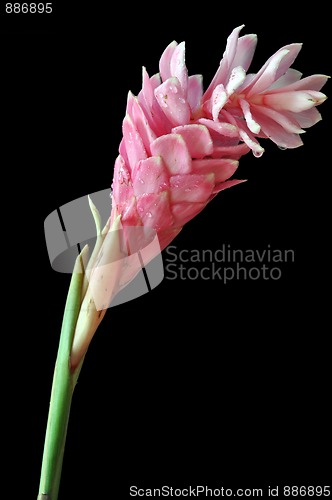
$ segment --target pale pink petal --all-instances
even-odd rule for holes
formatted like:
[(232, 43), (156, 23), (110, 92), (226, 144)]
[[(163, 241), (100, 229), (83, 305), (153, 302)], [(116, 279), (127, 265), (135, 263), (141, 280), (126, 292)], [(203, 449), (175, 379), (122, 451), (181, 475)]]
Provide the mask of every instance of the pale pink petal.
[(179, 125), (184, 125), (190, 121), (190, 108), (179, 81), (176, 77), (170, 78), (155, 89), (155, 96), (158, 103), (163, 112), (174, 126)]
[(250, 86), (251, 82), (256, 78), (256, 74), (252, 73), (248, 74), (246, 74), (246, 76), (242, 84), (242, 85), (239, 86), (237, 90), (237, 93), (242, 93), (243, 90), (247, 92), (247, 90)]
[(174, 226), (182, 226), (192, 219), (205, 208), (206, 202), (200, 203), (182, 202), (180, 203), (176, 203), (172, 204), (171, 208), (174, 219)]
[(238, 137), (238, 130), (236, 126), (227, 122), (221, 122), (223, 121), (216, 122), (209, 119), (203, 118), (201, 118), (196, 121), (200, 123), (205, 126), (209, 129), (212, 130), (217, 133), (223, 135), (227, 137), (231, 137), (233, 138)]
[(170, 195), (171, 203), (188, 202), (205, 202), (211, 194), (215, 185), (215, 178), (213, 173), (206, 174), (198, 174), (178, 175), (170, 177)]
[(157, 136), (161, 136), (161, 135), (170, 133), (171, 129), (174, 124), (170, 122), (161, 109), (157, 101), (155, 100), (154, 99), (154, 104), (152, 110), (153, 120), (151, 124), (151, 127), (154, 132)]
[(143, 110), (152, 131), (157, 135), (161, 135), (169, 132), (172, 126), (168, 119), (161, 110), (154, 96), (154, 91), (161, 83), (159, 74), (155, 74), (150, 79), (144, 67), (143, 69), (143, 85), (142, 89), (138, 95), (138, 101)]
[(213, 154), (213, 158), (228, 158), (238, 160), (242, 156), (250, 151), (250, 147), (245, 143), (240, 143), (240, 144), (232, 146), (215, 146)]
[(131, 91), (128, 91), (127, 97), (126, 110), (126, 115), (127, 113), (130, 117), (131, 116), (132, 106), (133, 101), (135, 98), (135, 97)]
[(213, 91), (217, 85), (221, 83), (225, 83), (228, 79), (229, 74), (233, 66), (233, 61), (237, 54), (238, 42), (239, 33), (244, 26), (245, 25), (241, 25), (233, 30), (227, 39), (226, 49), (224, 53), (218, 69), (206, 91), (203, 96), (204, 101), (208, 100), (212, 95)]
[(127, 199), (134, 195), (133, 188), (131, 180), (131, 175), (122, 156), (118, 155), (115, 161), (114, 168), (112, 188), (114, 198), (120, 203), (126, 203)]
[(257, 35), (253, 34), (250, 34), (239, 37), (237, 47), (236, 53), (232, 63), (233, 67), (240, 66), (246, 71), (247, 71), (252, 61), (253, 57), (257, 44)]
[(178, 44), (175, 40), (168, 45), (162, 54), (159, 63), (159, 67), (160, 75), (162, 79), (162, 81), (166, 81), (169, 78), (173, 76), (170, 69), (171, 61), (172, 56)]
[[(244, 24), (235, 28), (228, 37), (227, 40), (225, 52), (224, 52), (222, 61), (224, 62), (227, 67), (229, 71), (233, 65), (234, 60), (238, 52), (239, 48), (238, 44), (239, 36), (240, 31), (244, 28)], [(243, 46), (240, 46), (241, 50), (243, 50)]]
[(162, 157), (169, 172), (171, 175), (190, 173), (192, 160), (185, 142), (183, 138), (180, 134), (169, 134), (158, 137), (151, 145), (151, 151), (152, 155)]
[(295, 112), (297, 113), (318, 105), (325, 101), (326, 97), (323, 93), (315, 91), (288, 91), (286, 92), (282, 92), (264, 95), (263, 104), (267, 106), (271, 107), (277, 110), (283, 110)]
[(203, 102), (198, 114), (198, 118), (200, 118), (202, 116), (208, 116), (212, 115), (212, 106), (213, 102), (212, 97), (211, 98)]
[(232, 115), (230, 111), (223, 110), (224, 116), (229, 119), (230, 123), (237, 126), (238, 130), (239, 136), (246, 145), (251, 149), (253, 153), (256, 157), (261, 157), (264, 152), (264, 148), (262, 148), (250, 130), (246, 126), (246, 122), (240, 117)]
[(295, 59), (301, 48), (301, 44), (291, 44), (280, 49), (272, 56), (268, 60), (252, 80), (248, 87), (246, 89), (247, 96), (249, 97), (255, 94), (259, 94), (268, 88), (287, 71), (289, 67)]
[(213, 91), (211, 99), (212, 111), (212, 116), (214, 121), (218, 120), (219, 113), (227, 101), (228, 100), (228, 96), (226, 92), (223, 84), (218, 84)]
[(265, 120), (261, 122), (261, 128), (270, 140), (271, 140), (281, 148), (283, 149), (290, 148), (296, 148), (302, 145), (303, 143), (299, 135), (295, 133), (290, 133), (286, 131), (283, 127), (276, 122), (271, 120)]
[(169, 187), (168, 174), (161, 156), (153, 156), (137, 163), (132, 171), (133, 187), (136, 196), (146, 193), (158, 193), (168, 188)]
[(260, 125), (253, 119), (250, 108), (250, 104), (246, 100), (242, 99), (239, 99), (238, 101), (243, 112), (249, 130), (255, 134), (258, 134), (260, 131)]
[(213, 136), (214, 146), (214, 150), (211, 156), (212, 157), (219, 157), (215, 155), (216, 148), (227, 147), (233, 147), (238, 145), (240, 141), (239, 133), (236, 138), (232, 138), (216, 134), (212, 131), (210, 131), (211, 135), (212, 138)]
[(293, 43), (288, 45), (287, 45), (280, 49), (281, 51), (285, 48), (288, 52), (285, 57), (283, 57), (277, 69), (275, 77), (276, 77), (276, 80), (286, 73), (295, 60), (299, 53), (302, 48), (302, 43)]
[(176, 77), (179, 81), (185, 95), (187, 93), (188, 81), (188, 74), (185, 62), (185, 42), (180, 42), (175, 49), (171, 57), (170, 64), (171, 77)]
[(119, 152), (121, 156), (126, 164), (127, 165), (129, 165), (129, 162), (126, 150), (125, 142), (123, 136), (120, 142), (119, 148)]
[(193, 114), (194, 114), (200, 105), (203, 93), (203, 79), (202, 75), (193, 75), (188, 77), (188, 81), (187, 100)]
[(300, 80), (302, 76), (302, 73), (292, 68), (289, 68), (285, 74), (283, 75), (278, 79), (269, 87), (268, 92), (270, 93), (271, 90), (283, 89), (283, 87), (288, 86), (291, 84)]
[(314, 125), (323, 119), (319, 111), (314, 107), (313, 108), (306, 110), (296, 114), (296, 119), (301, 127), (306, 128), (308, 128)]
[(154, 97), (154, 91), (152, 83), (150, 77), (143, 66), (143, 71), (142, 78), (143, 82), (142, 84), (142, 88), (137, 97), (138, 101), (144, 112), (151, 127), (155, 126), (155, 121), (152, 112), (153, 104), (155, 100)]
[(151, 128), (143, 111), (137, 99), (131, 92), (128, 97), (127, 111), (129, 115), (130, 115), (139, 134), (142, 139), (144, 147), (148, 154), (150, 154), (150, 143), (156, 139), (156, 135)]
[[(147, 72), (145, 67), (143, 67), (142, 74), (142, 88), (138, 95), (138, 98), (139, 102), (145, 111), (146, 112), (150, 110), (152, 106), (154, 98), (154, 88), (152, 84), (152, 81), (149, 76)], [(161, 83), (159, 80), (159, 84)]]
[(168, 191), (164, 191), (158, 194), (153, 193), (149, 194), (144, 194), (137, 197), (137, 210), (144, 226), (153, 228), (157, 231), (161, 231), (165, 229), (169, 229), (173, 223), (173, 216), (170, 208), (169, 195)]
[(244, 81), (246, 76), (244, 69), (240, 66), (233, 68), (229, 78), (225, 89), (228, 96), (232, 95), (240, 86)]
[(274, 121), (280, 125), (284, 128), (286, 132), (299, 134), (305, 132), (301, 127), (297, 119), (297, 115), (294, 117), (293, 113), (288, 112), (284, 111), (283, 112), (279, 112), (274, 109), (263, 106), (252, 105), (252, 112), (254, 116), (256, 121), (261, 124), (265, 122), (266, 120), (270, 121), (270, 120)]
[(213, 172), (215, 177), (215, 184), (222, 182), (228, 179), (234, 174), (238, 167), (239, 161), (225, 158), (219, 159), (209, 158), (211, 159), (204, 159), (194, 160), (192, 163), (192, 168), (194, 173), (204, 173)]
[[(270, 87), (276, 80), (276, 74), (279, 66), (283, 58), (286, 57), (289, 51), (286, 49), (282, 49), (284, 50), (280, 50), (273, 55), (255, 76), (250, 83), (245, 89), (245, 93), (248, 98), (256, 94), (259, 94)], [(243, 87), (241, 90), (244, 91)]]
[(117, 204), (117, 209), (118, 213), (121, 213), (121, 220), (122, 222), (131, 226), (136, 226), (141, 225), (141, 221), (139, 215), (137, 211), (136, 197), (134, 196), (128, 196), (125, 202), (121, 204)]
[(122, 230), (120, 234), (122, 237), (122, 246), (125, 250), (129, 258), (127, 257), (122, 269), (121, 280), (121, 284), (123, 287), (130, 276), (133, 278), (137, 271), (141, 270), (140, 259), (137, 254), (135, 257), (134, 254), (140, 251), (142, 260), (141, 261), (148, 263), (150, 261), (149, 257), (153, 258), (156, 254), (155, 251), (154, 244), (150, 245), (154, 240), (156, 232), (151, 228), (145, 228), (142, 223), (141, 219), (139, 217), (139, 224), (133, 225), (128, 224), (122, 225)]
[(240, 128), (239, 130), (239, 134), (241, 138), (244, 142), (252, 151), (254, 155), (254, 156), (259, 157), (265, 152), (264, 148), (260, 146), (259, 142), (256, 139), (249, 131), (247, 133), (244, 129)]
[(153, 77), (150, 78), (150, 82), (153, 90), (155, 90), (162, 82), (161, 78), (159, 73), (157, 73), (151, 76)]
[(185, 125), (176, 127), (172, 129), (172, 132), (181, 135), (185, 141), (190, 155), (193, 158), (202, 158), (205, 156), (211, 155), (213, 151), (213, 142), (210, 134), (208, 130), (204, 125), (196, 124)]
[(217, 185), (215, 187), (213, 191), (214, 195), (215, 194), (226, 189), (242, 183), (247, 181), (244, 179), (235, 179), (233, 180), (228, 180)]
[(146, 158), (147, 156), (142, 139), (134, 125), (132, 120), (129, 115), (126, 115), (123, 121), (122, 129), (123, 133), (123, 137), (130, 167), (133, 168), (136, 162)]
[[(281, 92), (286, 91), (310, 90), (315, 91), (320, 91), (321, 89), (326, 83), (329, 77), (325, 75), (316, 74), (318, 75), (312, 75), (304, 78), (300, 80), (297, 80), (293, 82), (289, 82), (289, 84), (287, 84), (287, 88), (280, 87), (276, 88), (273, 88), (273, 93)], [(267, 92), (270, 93), (270, 88)], [(281, 80), (279, 78), (278, 82)]]

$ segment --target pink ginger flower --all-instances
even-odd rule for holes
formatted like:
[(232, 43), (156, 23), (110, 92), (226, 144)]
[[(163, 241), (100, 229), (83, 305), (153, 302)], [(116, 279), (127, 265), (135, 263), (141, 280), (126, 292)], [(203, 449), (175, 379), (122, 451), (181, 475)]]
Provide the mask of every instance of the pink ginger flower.
[[(225, 52), (215, 76), (204, 93), (201, 75), (188, 76), (185, 60), (185, 44), (174, 41), (167, 46), (160, 59), (158, 73), (150, 77), (144, 67), (142, 89), (136, 97), (129, 91), (125, 117), (122, 124), (123, 136), (115, 163), (112, 187), (112, 212), (106, 228), (101, 232), (97, 221), (98, 234), (97, 243), (86, 270), (85, 277), (89, 283), (84, 285), (83, 299), (72, 345), (71, 364), (73, 369), (78, 366), (101, 320), (116, 294), (130, 282), (141, 268), (141, 255), (145, 265), (174, 239), (186, 223), (198, 214), (221, 191), (245, 181), (231, 177), (237, 170), (240, 157), (251, 150), (255, 156), (260, 156), (264, 150), (256, 138), (269, 138), (280, 147), (293, 148), (302, 144), (299, 134), (322, 118), (315, 107), (327, 98), (320, 91), (328, 77), (323, 75), (315, 75), (302, 79), (299, 72), (290, 68), (301, 48), (300, 44), (287, 45), (273, 55), (257, 74), (247, 74), (256, 47), (257, 37), (251, 34), (239, 37), (241, 25), (229, 35)], [(160, 243), (155, 246), (156, 234)], [(81, 258), (85, 260), (86, 248)]]
[(204, 93), (201, 75), (189, 76), (185, 63), (185, 43), (171, 42), (160, 57), (159, 73), (150, 77), (144, 67), (142, 88), (137, 97), (129, 91), (125, 117), (123, 121), (123, 137), (115, 164), (112, 188), (113, 206), (112, 218), (120, 213), (123, 228), (131, 226), (143, 226), (157, 231), (161, 250), (171, 242), (186, 223), (199, 213), (219, 192), (244, 181), (231, 178), (237, 169), (240, 157), (252, 149), (255, 156), (260, 156), (264, 150), (255, 137), (269, 138), (281, 147), (294, 148), (302, 144), (299, 134), (304, 132), (303, 128), (313, 126), (321, 117), (315, 107), (327, 98), (319, 91), (328, 78), (323, 75), (314, 75), (301, 80), (301, 73), (290, 68), (301, 47), (300, 43), (284, 46), (271, 57), (257, 74), (247, 74), (256, 47), (257, 37), (251, 34), (239, 38), (240, 26), (229, 36), (225, 52), (215, 76)]

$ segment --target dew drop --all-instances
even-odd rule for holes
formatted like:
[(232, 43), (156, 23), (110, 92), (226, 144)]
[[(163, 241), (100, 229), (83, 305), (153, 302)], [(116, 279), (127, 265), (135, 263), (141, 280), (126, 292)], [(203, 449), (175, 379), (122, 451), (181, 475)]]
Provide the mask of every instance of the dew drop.
[(263, 155), (263, 151), (254, 151), (253, 149), (253, 155), (258, 158), (259, 158)]
[(281, 150), (286, 150), (287, 148), (287, 147), (282, 145), (278, 145), (278, 148)]
[(145, 215), (149, 218), (153, 217), (152, 216), (152, 213), (148, 211), (148, 213), (147, 211)]
[(141, 178), (139, 178), (139, 182), (142, 184), (144, 184), (144, 180)]
[(167, 97), (167, 95), (161, 94), (159, 94), (159, 97), (161, 101), (161, 105), (165, 108), (169, 107), (168, 106), (167, 101), (166, 103)]

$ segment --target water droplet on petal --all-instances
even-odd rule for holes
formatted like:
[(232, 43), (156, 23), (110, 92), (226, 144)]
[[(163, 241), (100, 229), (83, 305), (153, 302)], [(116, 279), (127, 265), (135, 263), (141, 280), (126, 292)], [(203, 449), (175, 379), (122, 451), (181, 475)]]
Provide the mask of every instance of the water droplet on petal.
[(159, 97), (161, 101), (161, 105), (166, 108), (168, 107), (168, 105), (166, 101), (167, 99), (167, 95), (161, 94), (159, 94)]
[(152, 217), (152, 213), (150, 212), (146, 212), (146, 214), (145, 215), (150, 218)]
[(282, 145), (278, 145), (278, 148), (281, 150), (286, 150), (287, 148), (287, 147)]
[(259, 158), (263, 155), (263, 151), (256, 151), (254, 150), (252, 151), (254, 156), (258, 158)]
[(142, 184), (144, 184), (144, 180), (141, 178), (139, 178), (139, 182)]

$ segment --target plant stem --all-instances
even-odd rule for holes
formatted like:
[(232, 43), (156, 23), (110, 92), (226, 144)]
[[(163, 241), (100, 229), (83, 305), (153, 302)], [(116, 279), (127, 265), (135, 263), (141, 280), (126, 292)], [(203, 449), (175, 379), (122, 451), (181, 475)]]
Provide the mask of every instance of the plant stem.
[(69, 288), (64, 312), (59, 345), (55, 366), (52, 387), (44, 447), (38, 496), (37, 500), (57, 500), (58, 496), (67, 430), (73, 393), (82, 364), (79, 365), (74, 373), (70, 370), (70, 354), (73, 337), (82, 299), (81, 294), (84, 275), (84, 268), (82, 260), (82, 254), (77, 257)]

